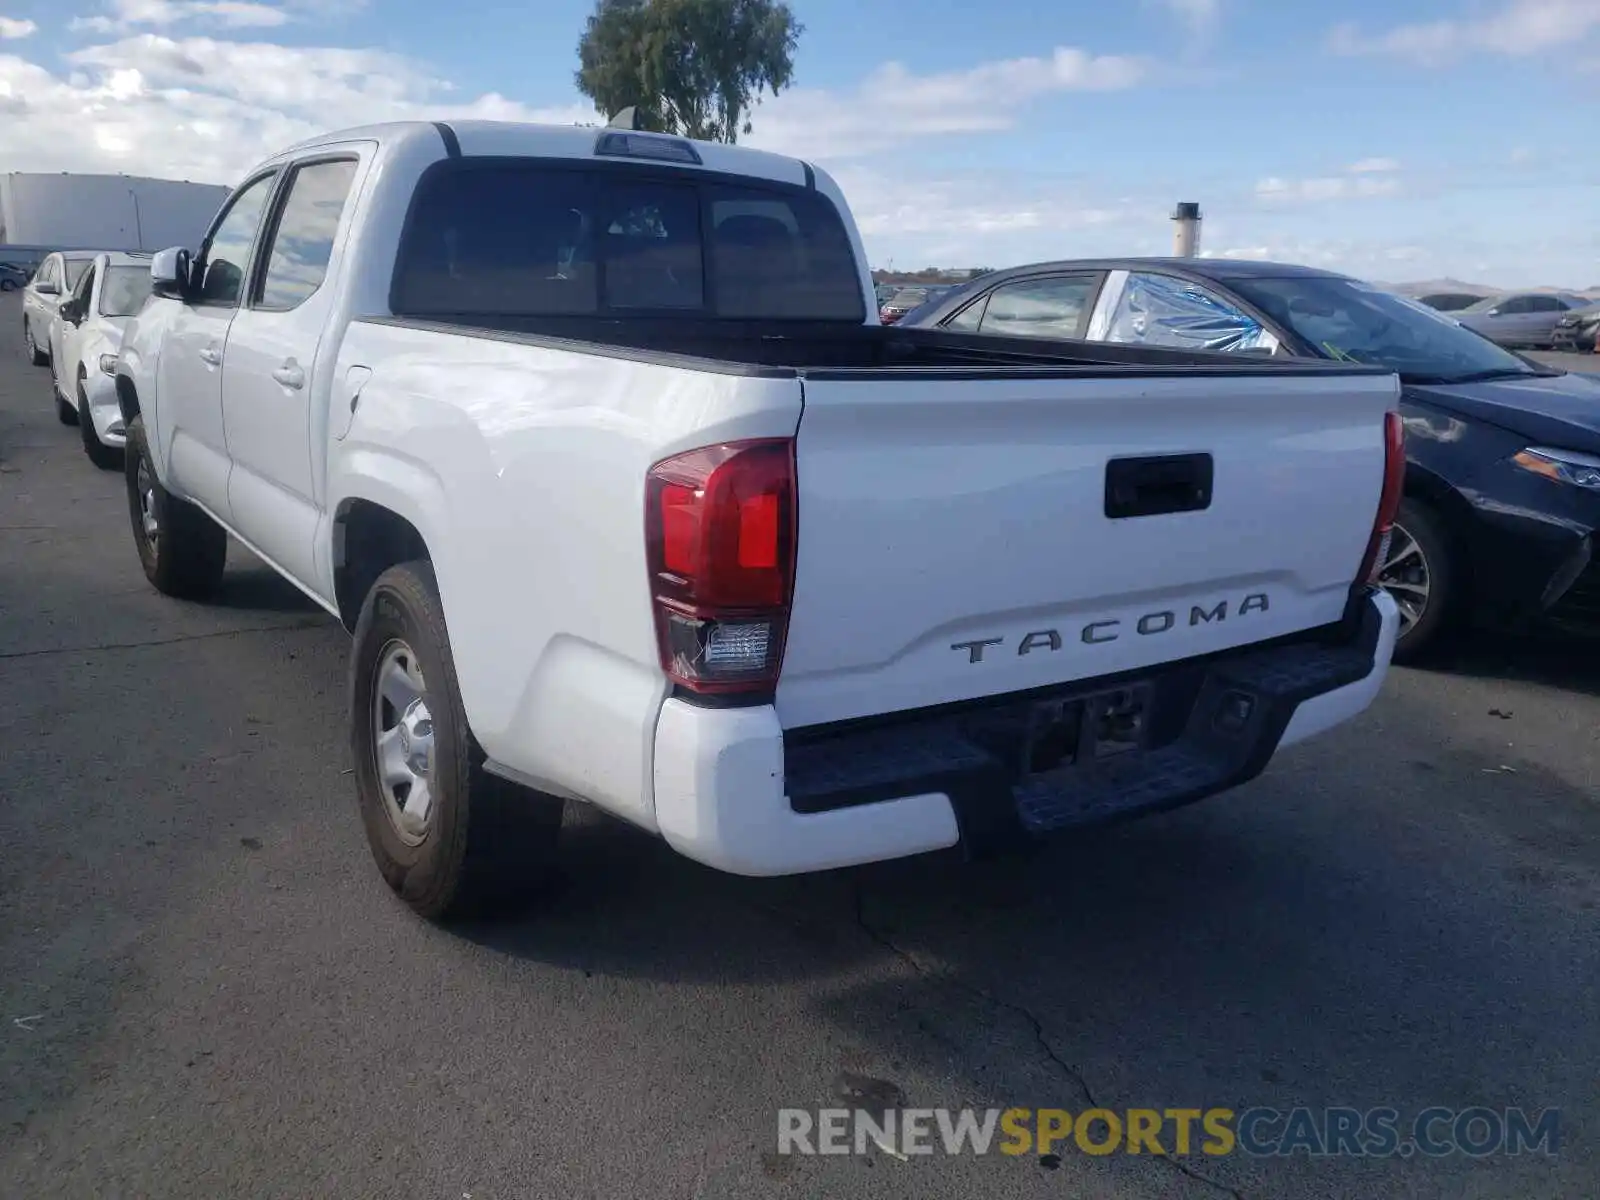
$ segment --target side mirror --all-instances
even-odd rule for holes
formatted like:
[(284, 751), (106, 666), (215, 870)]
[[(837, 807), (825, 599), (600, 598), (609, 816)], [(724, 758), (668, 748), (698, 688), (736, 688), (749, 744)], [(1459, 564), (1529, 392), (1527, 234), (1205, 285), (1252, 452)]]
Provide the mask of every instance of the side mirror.
[(1497, 317), (1503, 315), (1502, 309), (1497, 307), (1489, 310), (1485, 315), (1491, 317)]
[(75, 303), (71, 298), (59, 304), (57, 311), (60, 317), (65, 321), (69, 323), (76, 323), (78, 317)]
[(59, 286), (51, 282), (42, 282), (35, 285), (36, 292), (40, 295), (60, 295), (60, 290)]
[(190, 260), (189, 252), (182, 248), (169, 248), (156, 253), (153, 257), (151, 267), (152, 295), (182, 301), (187, 299), (189, 290)]

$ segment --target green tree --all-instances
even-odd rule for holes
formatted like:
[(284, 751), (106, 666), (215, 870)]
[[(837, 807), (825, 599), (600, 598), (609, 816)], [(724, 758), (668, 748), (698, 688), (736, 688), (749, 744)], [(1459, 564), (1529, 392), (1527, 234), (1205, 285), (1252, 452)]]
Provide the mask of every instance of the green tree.
[(579, 43), (578, 89), (609, 116), (635, 106), (637, 127), (678, 134), (701, 140), (733, 142), (750, 130), (750, 112), (765, 88), (776, 94), (791, 83), (794, 51), (803, 30), (787, 4), (777, 0), (598, 0)]

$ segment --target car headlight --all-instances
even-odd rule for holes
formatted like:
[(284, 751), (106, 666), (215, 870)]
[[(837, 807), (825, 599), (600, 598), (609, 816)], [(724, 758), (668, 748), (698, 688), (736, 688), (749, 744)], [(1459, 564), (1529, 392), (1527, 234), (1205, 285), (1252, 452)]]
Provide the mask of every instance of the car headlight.
[(1513, 456), (1512, 461), (1523, 468), (1556, 481), (1600, 492), (1600, 457), (1579, 452), (1541, 447), (1528, 447)]
[(114, 354), (102, 354), (99, 359), (99, 367), (102, 373), (109, 375), (115, 374), (118, 355)]

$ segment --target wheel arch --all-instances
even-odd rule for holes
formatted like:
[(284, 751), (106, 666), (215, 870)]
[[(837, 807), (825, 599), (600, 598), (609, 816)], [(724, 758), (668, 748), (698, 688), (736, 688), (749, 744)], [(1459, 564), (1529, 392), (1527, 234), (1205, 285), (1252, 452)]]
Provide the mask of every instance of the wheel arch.
[(115, 386), (118, 404), (125, 425), (131, 425), (134, 418), (142, 414), (136, 386), (127, 375), (119, 374), (115, 378)]
[(404, 562), (420, 559), (434, 560), (426, 538), (417, 524), (390, 505), (364, 496), (350, 496), (339, 502), (333, 521), (333, 572), (336, 603), (341, 622), (347, 630), (353, 632), (363, 604), (372, 585), (385, 570)]

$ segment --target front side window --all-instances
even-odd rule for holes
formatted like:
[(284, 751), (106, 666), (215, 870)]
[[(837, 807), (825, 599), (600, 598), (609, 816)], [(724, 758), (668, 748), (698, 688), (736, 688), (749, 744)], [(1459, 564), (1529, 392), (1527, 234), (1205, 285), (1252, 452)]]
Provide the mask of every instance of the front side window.
[(258, 305), (265, 309), (290, 310), (301, 304), (321, 287), (331, 258), (334, 241), (358, 164), (353, 159), (306, 164), (295, 171), (274, 230)]
[(253, 182), (237, 195), (215, 229), (203, 250), (200, 266), (201, 271), (198, 298), (203, 304), (236, 305), (239, 300), (251, 250), (274, 176), (268, 175)]
[(78, 276), (76, 285), (73, 289), (71, 299), (81, 313), (88, 313), (89, 299), (93, 290), (95, 275), (92, 260)]
[(99, 310), (102, 315), (110, 317), (129, 317), (138, 313), (151, 291), (151, 272), (149, 266), (113, 265), (108, 268), (101, 289)]
[(862, 289), (849, 239), (834, 206), (817, 192), (722, 184), (686, 173), (668, 176), (652, 171), (580, 170), (521, 162), (440, 170), (422, 182), (403, 236), (391, 297), (394, 312), (414, 316), (548, 316), (654, 312), (755, 319), (866, 320)]
[(1107, 326), (1106, 341), (1203, 351), (1238, 352), (1274, 349), (1276, 341), (1260, 322), (1214, 292), (1194, 282), (1174, 276), (1135, 271), (1129, 275)]
[(979, 326), (982, 333), (1008, 336), (1075, 339), (1081, 336), (1081, 331), (1095, 283), (1094, 275), (1064, 275), (1015, 282), (998, 287), (990, 295)]

